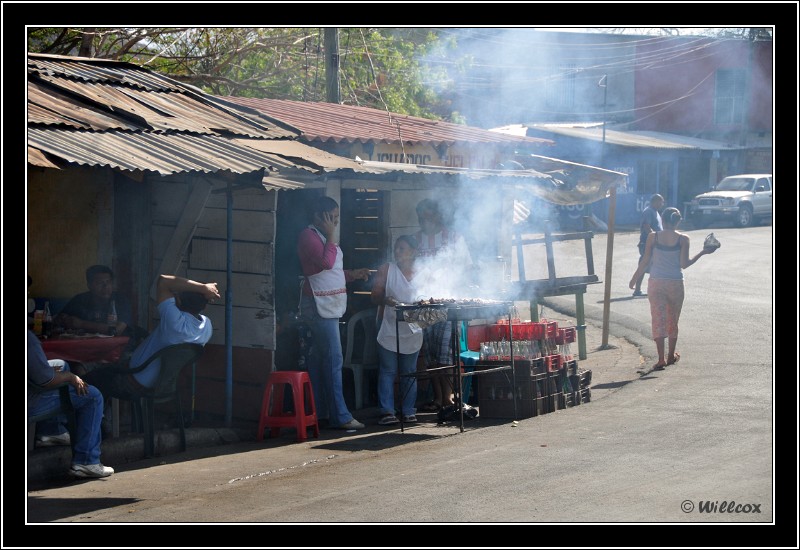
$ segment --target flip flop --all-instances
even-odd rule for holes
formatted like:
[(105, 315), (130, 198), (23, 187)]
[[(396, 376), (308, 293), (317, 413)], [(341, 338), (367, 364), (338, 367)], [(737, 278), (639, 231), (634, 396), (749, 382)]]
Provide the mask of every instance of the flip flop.
[(676, 352), (674, 353), (674, 357), (672, 360), (668, 360), (666, 364), (669, 366), (670, 365), (672, 365), (678, 363), (680, 359), (680, 354)]
[(667, 365), (660, 364), (656, 363), (658, 364), (653, 365), (652, 370), (659, 370), (657, 371), (665, 370), (665, 366)]

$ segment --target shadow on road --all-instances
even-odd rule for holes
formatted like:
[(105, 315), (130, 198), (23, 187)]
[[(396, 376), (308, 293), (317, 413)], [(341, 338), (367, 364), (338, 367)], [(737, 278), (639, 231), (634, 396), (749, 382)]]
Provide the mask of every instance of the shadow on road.
[[(29, 505), (27, 522), (32, 523), (44, 523), (57, 521), (64, 518), (79, 515), (89, 519), (94, 511), (137, 503), (140, 499), (130, 498), (88, 498), (70, 499), (29, 497)], [(46, 501), (46, 506), (35, 506), (37, 500)]]

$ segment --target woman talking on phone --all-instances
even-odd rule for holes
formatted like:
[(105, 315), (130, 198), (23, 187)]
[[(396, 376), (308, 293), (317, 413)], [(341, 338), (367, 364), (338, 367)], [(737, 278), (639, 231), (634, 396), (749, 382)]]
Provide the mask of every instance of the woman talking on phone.
[(304, 278), (300, 303), (301, 316), (311, 329), (314, 344), (308, 359), (308, 368), (319, 420), (328, 420), (330, 426), (345, 429), (362, 429), (366, 426), (354, 418), (348, 409), (343, 394), (342, 372), (343, 360), (339, 322), (347, 307), (347, 296), (346, 283), (357, 280), (368, 280), (369, 268), (343, 270), (343, 252), (334, 240), (340, 214), (338, 203), (330, 197), (320, 196), (313, 202), (310, 214), (311, 222), (299, 235), (297, 249)]

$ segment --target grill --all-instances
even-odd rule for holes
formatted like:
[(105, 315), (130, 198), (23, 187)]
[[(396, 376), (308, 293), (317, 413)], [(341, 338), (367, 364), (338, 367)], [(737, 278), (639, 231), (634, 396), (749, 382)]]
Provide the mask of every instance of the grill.
[(488, 319), (508, 315), (513, 302), (509, 301), (489, 301), (483, 300), (479, 303), (469, 300), (457, 301), (438, 302), (417, 304), (398, 304), (395, 309), (402, 314), (403, 320), (407, 322), (414, 322), (430, 320), (429, 324), (446, 320), (451, 321), (458, 321), (480, 319)]

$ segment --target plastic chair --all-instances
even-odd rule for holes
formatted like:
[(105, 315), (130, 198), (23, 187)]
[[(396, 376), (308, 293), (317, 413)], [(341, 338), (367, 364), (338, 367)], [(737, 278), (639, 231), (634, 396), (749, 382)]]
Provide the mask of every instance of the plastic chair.
[[(269, 374), (265, 387), (256, 437), (257, 441), (263, 441), (265, 428), (270, 428), (270, 438), (278, 437), (281, 427), (296, 428), (296, 441), (301, 442), (307, 440), (307, 429), (311, 426), (314, 430), (314, 437), (319, 437), (319, 428), (310, 378), (307, 371), (274, 371)], [(292, 405), (290, 411), (284, 411), (284, 391), (287, 385), (292, 389)]]
[[(353, 374), (355, 401), (355, 409), (361, 409), (364, 402), (364, 396), (366, 392), (363, 387), (364, 383), (364, 371), (372, 370), (377, 371), (379, 365), (377, 345), (377, 326), (376, 322), (377, 308), (372, 307), (358, 312), (351, 316), (347, 323), (347, 329), (343, 367), (351, 370)], [(360, 355), (355, 352), (357, 344), (361, 344)]]
[(155, 404), (174, 401), (176, 416), (180, 433), (181, 452), (186, 450), (186, 442), (184, 420), (181, 406), (179, 390), (177, 382), (179, 375), (183, 368), (196, 362), (203, 352), (203, 346), (199, 344), (181, 343), (163, 348), (149, 357), (143, 364), (135, 368), (105, 367), (112, 369), (121, 376), (130, 375), (145, 370), (155, 359), (160, 359), (160, 372), (154, 387), (125, 393), (117, 392), (112, 396), (125, 400), (131, 401), (133, 405), (134, 429), (144, 432), (144, 457), (152, 457), (155, 453)]
[(75, 411), (71, 401), (69, 390), (70, 384), (66, 382), (51, 388), (44, 389), (36, 385), (29, 382), (29, 387), (34, 389), (37, 393), (41, 393), (49, 391), (58, 391), (60, 399), (60, 408), (35, 415), (28, 415), (28, 422), (29, 438), (28, 449), (31, 450), (35, 448), (35, 439), (36, 423), (62, 415), (66, 416), (67, 420), (67, 428), (70, 435), (71, 447), (74, 453), (74, 445), (76, 440), (77, 426)]

